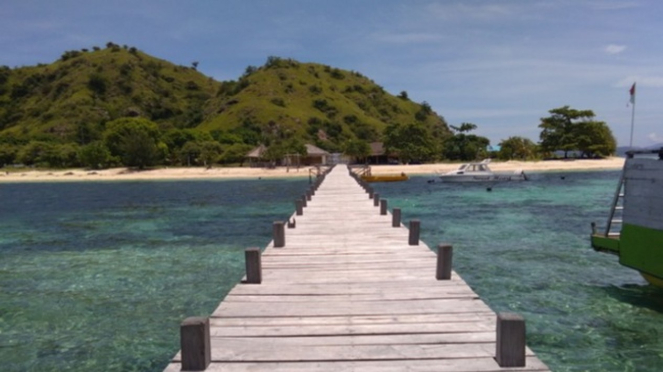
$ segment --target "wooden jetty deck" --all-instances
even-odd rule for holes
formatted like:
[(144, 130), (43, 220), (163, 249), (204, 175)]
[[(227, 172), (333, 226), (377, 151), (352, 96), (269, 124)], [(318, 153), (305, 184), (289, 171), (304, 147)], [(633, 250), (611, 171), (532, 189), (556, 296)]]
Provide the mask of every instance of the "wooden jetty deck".
[[(344, 166), (337, 166), (329, 173), (303, 211), (303, 215), (294, 215), (296, 227), (285, 229), (285, 247), (275, 249), (273, 240), (258, 259), (262, 262), (261, 284), (241, 283), (234, 287), (208, 319), (198, 318), (198, 322), (208, 323), (209, 341), (193, 337), (203, 350), (197, 354), (211, 352), (209, 371), (549, 371), (547, 367), (521, 341), (525, 356), (525, 367), (500, 367), (496, 359), (496, 315), (455, 272), (449, 280), (436, 280), (437, 254), (416, 238), (418, 245), (409, 245), (410, 232), (402, 224), (392, 228), (392, 215), (382, 215), (376, 204), (348, 173)], [(180, 351), (164, 371), (172, 372), (182, 370), (182, 354)], [(509, 348), (510, 341), (506, 339), (501, 347)], [(186, 343), (183, 330), (182, 345)]]

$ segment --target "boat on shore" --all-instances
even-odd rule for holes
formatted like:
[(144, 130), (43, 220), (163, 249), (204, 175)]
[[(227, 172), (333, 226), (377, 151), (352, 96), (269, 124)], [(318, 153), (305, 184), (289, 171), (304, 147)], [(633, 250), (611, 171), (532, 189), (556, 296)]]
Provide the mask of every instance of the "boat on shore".
[(438, 175), (442, 182), (495, 182), (518, 181), (524, 181), (528, 179), (524, 172), (520, 169), (509, 172), (494, 172), (489, 168), (490, 159), (486, 159), (480, 162), (474, 162), (462, 164), (457, 170)]
[(357, 169), (360, 169), (357, 173), (362, 180), (366, 182), (395, 182), (406, 181), (410, 178), (405, 173), (395, 174), (372, 174), (370, 166), (365, 166)]
[[(592, 222), (591, 246), (597, 251), (618, 255), (620, 264), (638, 270), (647, 282), (663, 289), (663, 147), (659, 150), (632, 151), (626, 152), (627, 158), (616, 191), (605, 229), (597, 233), (596, 224)], [(658, 159), (653, 155), (658, 154)]]

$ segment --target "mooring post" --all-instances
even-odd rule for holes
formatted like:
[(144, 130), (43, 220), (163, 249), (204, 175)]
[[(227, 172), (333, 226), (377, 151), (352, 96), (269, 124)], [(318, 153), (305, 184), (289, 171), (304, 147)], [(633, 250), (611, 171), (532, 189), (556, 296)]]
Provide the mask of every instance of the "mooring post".
[(299, 216), (303, 215), (303, 203), (301, 199), (296, 199), (295, 202), (296, 215)]
[(438, 244), (437, 258), (436, 279), (439, 280), (447, 280), (451, 279), (452, 265), (452, 246), (448, 244)]
[(385, 199), (381, 199), (380, 202), (380, 215), (387, 215), (388, 201)]
[(311, 201), (312, 197), (312, 194), (310, 190), (307, 190), (305, 194), (306, 198), (307, 201)]
[(284, 222), (282, 221), (276, 221), (274, 222), (273, 223), (273, 234), (274, 248), (280, 248), (285, 246), (285, 237)]
[(394, 208), (392, 211), (392, 227), (400, 227), (401, 223), (401, 209), (399, 208)]
[(409, 245), (418, 245), (419, 243), (420, 227), (420, 220), (416, 219), (412, 220), (410, 220), (409, 227)]
[(497, 316), (496, 335), (497, 333), (496, 346), (496, 360), (500, 367), (524, 367), (526, 363), (525, 357), (526, 341), (526, 330), (524, 318), (518, 314), (510, 313), (499, 313)]
[(210, 334), (210, 329), (209, 318), (199, 317), (188, 317), (181, 324), (180, 330), (181, 354), (181, 371), (203, 371), (209, 366), (211, 359)]
[(373, 202), (375, 207), (379, 206), (380, 201), (380, 197), (379, 193), (374, 193), (373, 198)]
[(287, 228), (296, 228), (296, 219), (293, 217), (292, 221), (290, 220), (287, 221)]
[(260, 284), (262, 276), (261, 273), (261, 253), (260, 248), (254, 247), (245, 249), (245, 259), (246, 279), (245, 283), (250, 284)]
[(307, 199), (306, 195), (304, 195), (301, 197), (302, 207), (307, 207)]
[(369, 199), (373, 199), (374, 195), (374, 191), (371, 187), (368, 191), (368, 195)]

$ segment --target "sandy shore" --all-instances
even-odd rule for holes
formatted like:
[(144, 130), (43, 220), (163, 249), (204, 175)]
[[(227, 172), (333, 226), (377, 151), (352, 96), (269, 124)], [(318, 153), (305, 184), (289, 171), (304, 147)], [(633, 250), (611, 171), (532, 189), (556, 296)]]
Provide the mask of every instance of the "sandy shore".
[[(253, 168), (244, 167), (240, 168), (219, 168), (210, 169), (200, 168), (165, 168), (142, 171), (134, 171), (123, 168), (117, 168), (93, 171), (81, 169), (72, 169), (59, 171), (49, 170), (18, 170), (0, 173), (0, 182), (43, 182), (66, 181), (114, 181), (137, 180), (171, 180), (248, 178), (248, 179), (294, 177), (308, 177), (310, 167), (292, 168), (279, 167), (275, 169)], [(608, 159), (598, 160), (542, 161), (532, 162), (523, 162), (515, 161), (491, 163), (491, 168), (495, 171), (507, 171), (521, 169), (527, 172), (556, 171), (607, 170), (617, 170), (623, 168), (624, 158), (613, 157)], [(411, 175), (431, 175), (437, 172), (446, 172), (457, 168), (460, 164), (454, 163), (439, 163), (435, 164), (407, 165), (394, 165), (372, 166), (372, 174), (397, 174), (402, 172)]]

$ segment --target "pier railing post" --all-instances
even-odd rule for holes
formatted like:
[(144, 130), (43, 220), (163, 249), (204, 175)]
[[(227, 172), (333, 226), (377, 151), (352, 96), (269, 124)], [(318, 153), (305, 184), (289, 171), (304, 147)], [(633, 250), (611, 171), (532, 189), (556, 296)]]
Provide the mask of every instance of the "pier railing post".
[(305, 195), (301, 197), (302, 206), (305, 207), (307, 207), (307, 199)]
[(399, 208), (394, 208), (392, 211), (392, 227), (400, 227), (401, 223), (401, 209)]
[(374, 195), (374, 191), (372, 188), (372, 187), (367, 190), (368, 192), (369, 199), (373, 199)]
[(436, 279), (439, 280), (447, 280), (451, 279), (452, 265), (452, 246), (448, 244), (439, 244), (437, 254)]
[(303, 215), (303, 203), (301, 199), (297, 199), (296, 201), (295, 199), (295, 205), (296, 215), (299, 216)]
[(277, 248), (284, 247), (285, 245), (285, 237), (284, 222), (282, 221), (275, 221), (273, 224), (273, 235), (274, 247)]
[(201, 371), (206, 369), (209, 365), (211, 360), (210, 329), (209, 318), (199, 317), (189, 317), (182, 322), (180, 327), (181, 357), (181, 371)]
[(381, 199), (380, 202), (380, 215), (387, 215), (388, 201), (385, 199)]
[(420, 229), (420, 220), (416, 219), (412, 220), (410, 220), (409, 227), (409, 245), (418, 245), (419, 243)]
[(306, 199), (307, 201), (311, 201), (312, 193), (310, 190), (307, 190), (305, 196), (306, 194)]
[(378, 193), (374, 193), (373, 198), (373, 202), (375, 207), (379, 206), (380, 200), (380, 194)]
[(497, 333), (496, 346), (496, 360), (500, 367), (524, 367), (526, 363), (525, 357), (526, 341), (526, 330), (524, 318), (518, 314), (510, 313), (499, 313), (497, 316), (496, 335)]
[(246, 279), (245, 283), (252, 284), (260, 284), (262, 279), (261, 262), (261, 253), (260, 248), (256, 248), (252, 247), (245, 250), (245, 257)]

